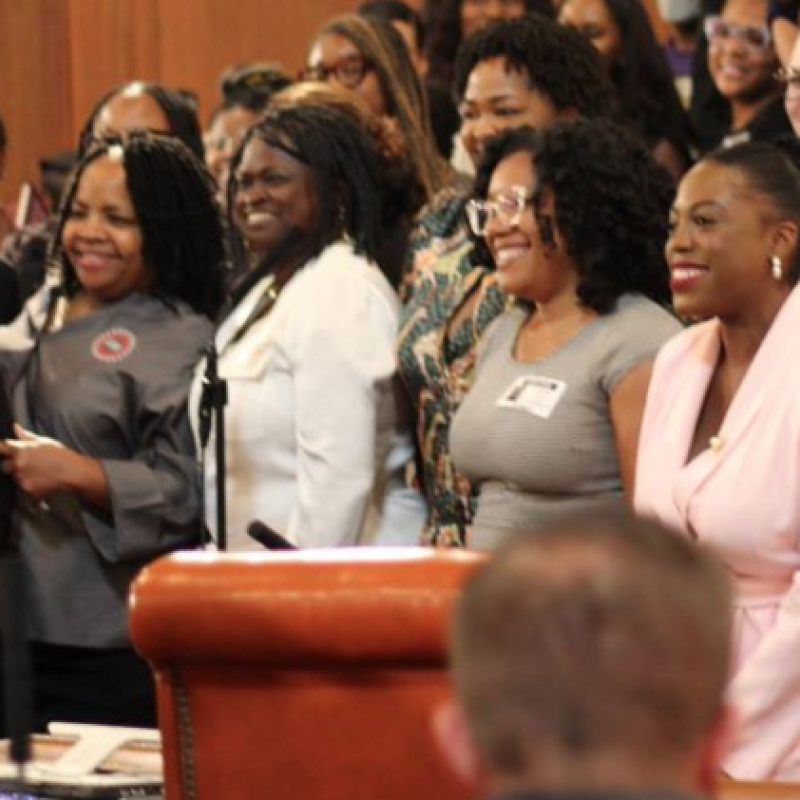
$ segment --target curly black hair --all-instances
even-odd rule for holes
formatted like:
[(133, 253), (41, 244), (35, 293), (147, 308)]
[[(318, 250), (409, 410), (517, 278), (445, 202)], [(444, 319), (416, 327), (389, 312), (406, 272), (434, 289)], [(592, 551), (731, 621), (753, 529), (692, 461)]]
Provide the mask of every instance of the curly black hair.
[(578, 120), (558, 123), (549, 129), (536, 130), (526, 127), (504, 132), (490, 142), (476, 178), (475, 193), (477, 197), (486, 198), (492, 174), (501, 161), (518, 153), (530, 154), (535, 174), (533, 204), (542, 241), (553, 241), (553, 232), (549, 217), (543, 210), (544, 197), (552, 196), (554, 203), (554, 225), (564, 239), (578, 274), (577, 297), (583, 306), (601, 314), (612, 311), (621, 295), (639, 293), (665, 306), (670, 302), (669, 280), (663, 252), (668, 233), (668, 214), (675, 193), (671, 179), (637, 137), (618, 125), (605, 120)]
[[(267, 112), (261, 121), (248, 131), (232, 162), (228, 194), (229, 216), (235, 207), (235, 197), (238, 190), (238, 173), (244, 153), (252, 140), (259, 139), (270, 147), (280, 150), (308, 167), (312, 171), (317, 195), (321, 199), (316, 227), (299, 241), (299, 252), (292, 253), (292, 258), (301, 264), (317, 256), (325, 247), (344, 235), (352, 239), (354, 248), (371, 260), (377, 261), (383, 217), (379, 154), (371, 136), (352, 115), (332, 107), (278, 104)], [(240, 297), (259, 277), (274, 267), (274, 254), (267, 254), (263, 263), (251, 273), (237, 292)], [(236, 225), (231, 217), (231, 228)]]
[[(748, 142), (733, 147), (715, 150), (705, 156), (701, 163), (714, 163), (739, 172), (755, 193), (760, 194), (770, 202), (781, 217), (791, 220), (800, 226), (800, 143), (793, 137), (774, 142)], [(800, 279), (800, 249), (787, 276), (794, 284)]]
[(470, 73), (479, 63), (502, 56), (509, 68), (527, 76), (530, 86), (550, 101), (558, 111), (573, 109), (585, 117), (613, 116), (616, 109), (613, 88), (606, 69), (597, 51), (582, 34), (546, 19), (532, 16), (522, 19), (497, 22), (473, 34), (462, 46), (456, 63), (454, 88), (458, 99), (463, 98)]
[(142, 235), (144, 260), (153, 275), (152, 293), (168, 302), (182, 301), (199, 313), (214, 318), (223, 300), (224, 240), (222, 221), (214, 196), (214, 183), (202, 163), (178, 139), (136, 130), (124, 137), (110, 137), (95, 141), (79, 163), (64, 194), (57, 218), (57, 226), (49, 258), (62, 272), (64, 292), (73, 297), (80, 289), (78, 278), (63, 248), (62, 233), (71, 213), (75, 196), (85, 170), (98, 159), (121, 152), (127, 187)]
[[(461, 22), (461, 10), (464, 0), (425, 0), (422, 11), (422, 17), (426, 32), (426, 53), (429, 65), (428, 80), (442, 86), (450, 86), (453, 79), (453, 66), (460, 48), (464, 39)], [(552, 19), (555, 13), (551, 0), (525, 0), (526, 13)]]
[(205, 157), (196, 101), (186, 92), (169, 88), (159, 84), (137, 81), (119, 85), (108, 92), (99, 99), (90, 113), (80, 134), (79, 141), (79, 151), (81, 155), (91, 147), (94, 137), (93, 131), (97, 118), (109, 102), (117, 96), (128, 93), (139, 93), (148, 95), (158, 104), (168, 121), (170, 134), (178, 139), (199, 159), (203, 162)]

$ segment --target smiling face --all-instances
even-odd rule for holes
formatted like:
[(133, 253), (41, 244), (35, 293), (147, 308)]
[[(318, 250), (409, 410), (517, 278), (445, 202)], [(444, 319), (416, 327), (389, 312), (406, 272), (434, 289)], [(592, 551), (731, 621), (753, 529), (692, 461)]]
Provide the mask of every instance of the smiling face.
[(127, 187), (124, 168), (121, 162), (105, 156), (90, 163), (83, 172), (75, 195), (68, 211), (62, 234), (62, 246), (86, 295), (99, 303), (115, 302), (133, 292), (146, 289), (151, 282), (150, 272), (145, 264), (143, 254), (143, 236)]
[(319, 215), (317, 190), (311, 169), (282, 150), (269, 145), (255, 136), (246, 145), (236, 176), (236, 188), (234, 198), (234, 219), (251, 253), (261, 256), (269, 254), (298, 235), (313, 230)]
[[(565, 246), (554, 225), (552, 198), (545, 198), (538, 225), (530, 200), (534, 191), (535, 173), (530, 154), (521, 152), (509, 156), (498, 163), (490, 181), (487, 199), (492, 201), (515, 193), (515, 187), (524, 188), (528, 201), (517, 221), (512, 223), (496, 216), (487, 224), (485, 238), (496, 266), (498, 284), (504, 292), (534, 303), (550, 302), (563, 293), (574, 292), (577, 279), (575, 272), (557, 254), (565, 252)], [(539, 228), (545, 216), (545, 226), (553, 232), (553, 242), (543, 241)]]
[(316, 73), (315, 79), (330, 82), (359, 95), (367, 104), (372, 112), (379, 116), (385, 116), (387, 112), (387, 104), (376, 69), (367, 61), (354, 42), (344, 36), (333, 33), (322, 34), (313, 46), (309, 58), (309, 68)]
[(622, 37), (619, 27), (604, 0), (567, 0), (560, 7), (558, 18), (560, 23), (575, 28), (589, 39), (596, 49), (607, 62), (612, 62), (619, 57), (622, 50)]
[[(746, 104), (777, 93), (773, 76), (778, 64), (773, 44), (762, 49), (749, 42), (741, 35), (731, 35), (714, 39), (709, 42), (708, 63), (710, 73), (719, 92), (729, 100)], [(731, 30), (740, 31), (744, 28), (763, 28), (767, 10), (767, 0), (728, 0), (721, 16), (724, 22), (736, 27)]]
[(789, 291), (786, 282), (778, 282), (770, 275), (770, 256), (780, 255), (787, 264), (794, 256), (794, 250), (786, 250), (786, 223), (782, 223), (770, 200), (754, 191), (739, 170), (712, 162), (701, 162), (688, 173), (681, 183), (670, 217), (670, 234), (666, 247), (666, 257), (670, 268), (674, 307), (678, 314), (687, 318), (717, 316), (725, 320), (733, 320), (772, 306), (776, 297)]
[(504, 57), (496, 57), (478, 63), (470, 73), (460, 107), (462, 122), (460, 133), (465, 147), (473, 162), (478, 165), (486, 143), (493, 136), (505, 129), (527, 125), (537, 128), (550, 127), (560, 115), (552, 102), (541, 93), (530, 87), (527, 76), (523, 73), (509, 68)]

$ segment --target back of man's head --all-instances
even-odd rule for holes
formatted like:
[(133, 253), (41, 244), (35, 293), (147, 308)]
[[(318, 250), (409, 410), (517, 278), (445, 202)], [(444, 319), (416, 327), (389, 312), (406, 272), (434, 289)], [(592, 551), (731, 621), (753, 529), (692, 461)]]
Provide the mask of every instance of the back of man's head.
[(642, 787), (698, 788), (708, 777), (708, 752), (721, 727), (723, 691), (728, 670), (730, 588), (725, 570), (697, 545), (650, 522), (618, 520), (602, 525), (575, 522), (571, 526), (514, 537), (468, 585), (455, 615), (453, 661), (457, 691), (478, 761), (494, 786), (567, 789)]

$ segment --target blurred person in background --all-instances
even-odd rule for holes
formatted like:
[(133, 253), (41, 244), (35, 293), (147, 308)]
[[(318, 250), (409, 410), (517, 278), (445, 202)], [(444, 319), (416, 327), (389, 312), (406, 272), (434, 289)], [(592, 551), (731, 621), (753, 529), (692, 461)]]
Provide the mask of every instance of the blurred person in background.
[(218, 187), (218, 199), (223, 208), (226, 203), (230, 164), (248, 129), (257, 122), (268, 106), (273, 95), (290, 85), (292, 81), (278, 66), (269, 64), (249, 64), (227, 70), (221, 82), (222, 103), (211, 113), (204, 136), (206, 164)]
[(674, 78), (678, 92), (684, 107), (688, 108), (692, 92), (692, 66), (702, 27), (701, 0), (658, 0), (658, 9), (661, 17), (669, 26), (669, 33), (664, 44), (664, 51)]
[(706, 16), (704, 29), (708, 44), (708, 69), (717, 90), (727, 103), (726, 129), (715, 145), (726, 147), (750, 141), (772, 141), (793, 131), (785, 110), (779, 82), (775, 77), (779, 64), (772, 33), (767, 21), (768, 0), (727, 0), (719, 15)]
[[(461, 44), (475, 32), (488, 25), (501, 20), (517, 19), (529, 13), (535, 13), (546, 18), (554, 18), (554, 10), (550, 0), (426, 0), (421, 11), (426, 33), (427, 60), (429, 65), (428, 84), (452, 95), (453, 91), (454, 67)], [(451, 162), (458, 173), (468, 176), (474, 175), (475, 164), (464, 150), (461, 138), (457, 134), (451, 146)]]
[(390, 22), (402, 37), (411, 55), (412, 61), (426, 91), (431, 122), (437, 147), (443, 158), (449, 160), (453, 149), (454, 137), (458, 129), (460, 120), (451, 92), (437, 83), (427, 80), (428, 64), (425, 48), (425, 29), (419, 12), (401, 0), (368, 0), (358, 7), (357, 13), (363, 16)]
[(676, 184), (691, 164), (688, 119), (677, 92), (669, 65), (653, 30), (649, 17), (640, 0), (564, 0), (559, 11), (559, 22), (575, 28), (585, 35), (599, 51), (606, 64), (617, 92), (624, 122), (642, 138), (657, 159), (670, 173)]
[(426, 94), (411, 61), (411, 57), (401, 37), (390, 23), (351, 14), (337, 17), (323, 25), (317, 34), (310, 50), (307, 69), (304, 74), (306, 80), (332, 82), (359, 95), (373, 113), (391, 119), (402, 135), (407, 156), (413, 160), (424, 185), (427, 201), (452, 180), (452, 174), (446, 162), (439, 156), (433, 135)]
[[(0, 324), (4, 324), (14, 319), (21, 308), (15, 270), (5, 261), (0, 258)], [(0, 182), (4, 174), (8, 147), (7, 132), (2, 116), (0, 114)], [(10, 232), (12, 226), (11, 220), (7, 219), (4, 210), (0, 207), (0, 231)]]

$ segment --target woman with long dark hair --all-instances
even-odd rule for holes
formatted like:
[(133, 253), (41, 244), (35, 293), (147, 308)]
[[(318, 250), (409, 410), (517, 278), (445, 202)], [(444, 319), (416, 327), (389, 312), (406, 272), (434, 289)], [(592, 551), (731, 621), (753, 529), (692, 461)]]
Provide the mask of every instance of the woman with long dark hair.
[(559, 11), (559, 21), (580, 30), (596, 47), (605, 61), (618, 95), (623, 121), (641, 136), (659, 162), (666, 168), (677, 182), (691, 164), (688, 118), (681, 103), (666, 56), (657, 40), (642, 0), (564, 0)]
[[(216, 336), (220, 376), (227, 381), (229, 401), (226, 417), (226, 485), (228, 541), (233, 550), (256, 546), (244, 536), (251, 522), (258, 520), (299, 547), (371, 543), (414, 543), (425, 515), (421, 498), (404, 485), (404, 470), (413, 457), (411, 437), (399, 415), (394, 348), (399, 312), (397, 296), (376, 264), (383, 222), (380, 160), (373, 137), (351, 113), (329, 106), (278, 104), (248, 134), (231, 170), (231, 205), (244, 236), (259, 243), (262, 260), (244, 276), (224, 314)], [(214, 525), (217, 496), (215, 463), (205, 458), (208, 523)], [(193, 407), (199, 417), (203, 369), (201, 365), (193, 393)]]

